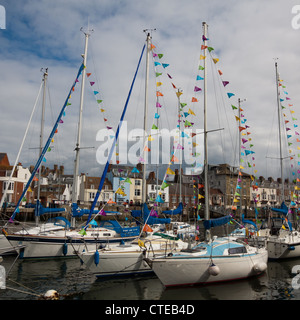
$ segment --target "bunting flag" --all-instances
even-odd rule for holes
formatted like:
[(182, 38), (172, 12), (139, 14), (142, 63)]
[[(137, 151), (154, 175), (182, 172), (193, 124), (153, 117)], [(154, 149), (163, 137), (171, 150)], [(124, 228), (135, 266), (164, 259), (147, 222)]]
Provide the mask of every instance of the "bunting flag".
[[(290, 133), (286, 135), (287, 140), (288, 152), (300, 158), (300, 152), (299, 154), (300, 146), (299, 144), (300, 140), (296, 137), (300, 134), (296, 129), (299, 125), (296, 123), (297, 119), (294, 115), (295, 112), (293, 103), (290, 103), (291, 98), (286, 96), (288, 93), (286, 89), (286, 86), (283, 80), (279, 80), (277, 84), (278, 85), (279, 99), (281, 107), (282, 114), (283, 120), (284, 118), (284, 123), (283, 123), (285, 131)], [(296, 193), (291, 192), (291, 198), (292, 196), (299, 205), (300, 201), (299, 197), (300, 193), (298, 192), (300, 184), (299, 185), (300, 180), (299, 178), (300, 170), (299, 168), (300, 162), (296, 160), (296, 157), (290, 155), (290, 172), (293, 177), (293, 182), (295, 187)]]
[[(100, 95), (100, 89), (94, 90), (96, 89), (92, 88), (96, 83), (96, 81), (97, 80), (93, 79), (94, 80), (89, 82), (92, 90), (92, 93), (102, 115), (105, 127), (109, 130), (113, 127), (109, 125), (106, 113), (106, 108), (104, 108), (103, 103), (103, 99)], [(86, 75), (89, 79), (89, 77), (93, 77), (91, 72), (87, 72)]]

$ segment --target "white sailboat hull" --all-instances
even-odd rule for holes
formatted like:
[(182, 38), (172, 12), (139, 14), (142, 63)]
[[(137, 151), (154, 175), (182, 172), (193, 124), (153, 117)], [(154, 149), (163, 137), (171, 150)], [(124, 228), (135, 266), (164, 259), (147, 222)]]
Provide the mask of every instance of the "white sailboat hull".
[(0, 255), (12, 254), (16, 253), (16, 251), (15, 249), (6, 238), (4, 234), (0, 234)]
[(297, 231), (287, 232), (284, 236), (271, 236), (267, 241), (267, 246), (269, 257), (269, 259), (280, 259), (299, 258), (300, 256), (300, 233)]
[(267, 268), (268, 252), (264, 249), (260, 249), (257, 253), (253, 254), (213, 257), (213, 263), (219, 268), (219, 272), (217, 275), (213, 275), (209, 272), (209, 268), (211, 265), (211, 259), (208, 257), (200, 257), (198, 256), (185, 258), (181, 257), (168, 257), (161, 259), (155, 259), (151, 261), (152, 269), (161, 281), (166, 287), (175, 286), (195, 285), (200, 284), (207, 284), (217, 282), (238, 280), (250, 277), (262, 273)]
[[(24, 246), (19, 252), (21, 259), (42, 258), (54, 258), (75, 257), (84, 250), (94, 250), (100, 248), (102, 248), (108, 244), (112, 245), (116, 244), (117, 245), (125, 241), (131, 241), (136, 238), (136, 236), (128, 237), (120, 237), (116, 236), (106, 237), (81, 236), (75, 232), (70, 232), (65, 235), (51, 234), (44, 235), (8, 234), (7, 238), (12, 246)], [(62, 234), (66, 234), (63, 230)]]
[[(132, 244), (116, 246), (110, 249), (99, 250), (99, 263), (95, 264), (95, 249), (91, 252), (83, 252), (80, 256), (81, 260), (86, 264), (87, 268), (97, 276), (102, 277), (112, 275), (116, 276), (119, 275), (127, 275), (145, 273), (151, 273), (153, 272), (144, 258), (154, 258), (154, 256), (165, 254), (167, 252), (179, 250), (188, 246), (188, 243), (179, 240), (170, 242), (160, 238), (159, 240), (145, 241), (145, 247), (141, 247), (136, 244)], [(167, 251), (165, 250), (167, 245)]]
[(94, 258), (96, 253), (91, 253), (87, 254), (83, 253), (80, 257), (89, 270), (97, 276), (99, 277), (113, 275), (113, 276), (122, 275), (136, 274), (141, 273), (151, 273), (153, 272), (149, 266), (144, 260), (145, 255), (141, 249), (137, 249), (136, 251), (111, 253), (107, 252), (100, 252), (100, 259), (99, 264), (96, 265)]

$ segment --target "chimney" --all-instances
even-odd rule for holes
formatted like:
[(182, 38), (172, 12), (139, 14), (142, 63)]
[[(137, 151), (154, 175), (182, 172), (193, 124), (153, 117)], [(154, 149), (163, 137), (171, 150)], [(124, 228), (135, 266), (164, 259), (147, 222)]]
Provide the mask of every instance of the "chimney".
[(153, 171), (149, 173), (149, 175), (148, 179), (151, 180), (155, 180), (155, 172)]
[(60, 166), (60, 174), (63, 175), (64, 175), (64, 166)]

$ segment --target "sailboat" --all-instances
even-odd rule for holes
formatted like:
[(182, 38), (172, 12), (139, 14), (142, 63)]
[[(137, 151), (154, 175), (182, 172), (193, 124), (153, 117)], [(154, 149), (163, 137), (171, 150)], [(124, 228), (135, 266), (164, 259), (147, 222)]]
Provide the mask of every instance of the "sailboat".
[[(22, 230), (16, 233), (9, 233), (9, 229), (5, 233), (6, 237), (13, 246), (17, 244), (23, 246), (19, 253), (21, 258), (40, 258), (63, 257), (69, 256), (76, 257), (78, 253), (90, 246), (90, 248), (102, 247), (109, 243), (121, 243), (135, 239), (139, 235), (140, 227), (123, 227), (116, 221), (110, 226), (112, 228), (98, 227), (95, 217), (104, 213), (104, 209), (94, 210), (97, 200), (94, 202), (91, 210), (81, 209), (77, 206), (77, 201), (76, 178), (78, 174), (78, 165), (80, 146), (81, 123), (79, 123), (74, 173), (74, 188), (72, 210), (72, 219), (71, 223), (61, 218), (59, 222), (54, 222), (51, 230), (42, 228), (38, 225), (35, 229), (27, 230)], [(79, 69), (76, 79), (73, 84), (62, 109), (38, 160), (30, 178), (17, 205), (17, 207), (27, 190), (32, 180), (34, 175), (38, 169), (60, 122), (72, 92), (77, 82), (80, 75), (82, 74), (82, 82), (80, 102), (80, 113), (79, 122), (81, 121), (82, 108), (83, 104), (83, 97), (86, 68), (88, 41), (90, 35), (89, 31), (85, 33), (85, 50), (83, 56), (83, 62)], [(84, 214), (89, 214), (88, 220), (86, 224), (83, 228), (75, 229), (75, 218)], [(106, 171), (102, 176), (100, 184), (104, 182)], [(11, 222), (15, 218), (16, 209), (11, 218)], [(126, 104), (127, 106), (131, 91), (130, 92)], [(93, 214), (95, 215), (93, 219), (90, 219)], [(137, 69), (138, 70), (140, 64), (140, 60)], [(122, 112), (124, 117), (125, 111)]]
[[(175, 286), (203, 284), (218, 282), (235, 280), (257, 275), (265, 271), (267, 267), (268, 251), (264, 248), (254, 248), (238, 240), (234, 237), (211, 237), (210, 231), (211, 227), (222, 225), (227, 223), (231, 220), (231, 216), (226, 216), (216, 219), (209, 219), (208, 185), (207, 128), (206, 117), (207, 97), (206, 93), (207, 89), (206, 78), (206, 59), (204, 58), (204, 157), (205, 201), (205, 216), (204, 225), (207, 239), (191, 248), (185, 249), (179, 252), (167, 254), (161, 257), (149, 258), (144, 258), (165, 287)], [(203, 49), (205, 58), (207, 51), (207, 24), (203, 21)]]
[[(7, 184), (0, 202), (1, 209), (6, 197), (8, 187), (15, 171), (16, 166), (19, 160), (19, 157), (23, 147), (34, 112), (36, 108), (37, 102), (39, 98), (41, 90), (43, 89), (41, 125), (40, 138), (40, 153), (41, 155), (43, 144), (44, 123), (45, 111), (45, 101), (46, 85), (48, 74), (48, 68), (43, 72), (43, 77), (39, 92), (28, 123), (15, 163), (13, 167)], [(46, 213), (54, 213), (63, 212), (67, 211), (63, 208), (47, 208), (43, 207), (39, 200), (40, 198), (40, 189), (41, 171), (39, 171), (39, 177), (37, 185), (37, 200), (36, 205), (33, 205), (34, 209), (36, 226), (34, 227), (26, 227), (27, 233), (36, 233), (36, 229), (40, 230), (40, 216)], [(17, 248), (11, 246), (9, 242), (6, 238), (4, 234), (0, 234), (0, 254), (9, 254), (16, 253), (22, 246), (18, 245)], [(43, 230), (53, 230), (53, 228), (58, 229), (58, 225), (55, 221), (53, 222), (49, 222), (42, 224)], [(56, 221), (60, 218), (56, 217)], [(43, 69), (40, 70), (43, 71)]]
[[(284, 157), (283, 156), (282, 136), (281, 131), (282, 127), (281, 114), (281, 101), (279, 89), (280, 83), (277, 61), (275, 63), (277, 96), (278, 114), (279, 143), (280, 151), (280, 159), (281, 181), (281, 204), (280, 208), (271, 208), (272, 212), (279, 214), (280, 218), (280, 223), (279, 227), (275, 228), (271, 226), (265, 229), (260, 229), (260, 235), (256, 238), (265, 240), (269, 258), (270, 259), (274, 260), (300, 257), (300, 234), (299, 230), (292, 225), (288, 218), (289, 214), (289, 209), (284, 200), (284, 185), (283, 162)], [(255, 242), (255, 237), (251, 240)]]

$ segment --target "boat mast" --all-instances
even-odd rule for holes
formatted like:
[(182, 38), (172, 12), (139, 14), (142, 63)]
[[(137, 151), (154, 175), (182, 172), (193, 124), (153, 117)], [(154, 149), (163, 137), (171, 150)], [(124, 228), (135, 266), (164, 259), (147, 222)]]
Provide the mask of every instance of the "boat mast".
[[(85, 45), (84, 54), (82, 55), (83, 59), (83, 60), (82, 81), (81, 88), (80, 103), (79, 120), (78, 124), (77, 141), (75, 149), (76, 155), (75, 154), (74, 167), (73, 181), (72, 192), (72, 203), (75, 204), (77, 203), (79, 192), (79, 174), (78, 176), (79, 169), (80, 147), (81, 140), (82, 122), (83, 103), (84, 99), (85, 78), (86, 74), (87, 51), (88, 47), (88, 41), (90, 34), (89, 29), (87, 32), (83, 31), (83, 27), (81, 30), (85, 35)], [(75, 227), (75, 218), (72, 217), (71, 226), (71, 227)]]
[(281, 108), (280, 102), (279, 83), (279, 76), (277, 68), (277, 62), (275, 62), (276, 80), (277, 99), (278, 111), (278, 120), (279, 134), (279, 138), (280, 156), (280, 161), (281, 179), (282, 183), (281, 188), (281, 199), (283, 203), (285, 198), (284, 195), (284, 184), (283, 165), (282, 144), (282, 139), (280, 115), (281, 113), (280, 106)]
[[(205, 204), (204, 219), (207, 220), (209, 219), (209, 194), (208, 175), (208, 153), (207, 148), (208, 150), (207, 141), (207, 88), (207, 75), (206, 60), (208, 59), (204, 59), (204, 85), (203, 89), (204, 95), (204, 180), (205, 200)], [(204, 55), (206, 58), (207, 51), (206, 47), (207, 47), (206, 41), (207, 37), (207, 26), (206, 22), (203, 22), (204, 47)]]
[[(179, 169), (179, 195), (180, 193), (179, 199), (179, 203), (182, 202), (182, 149), (178, 149), (180, 150)], [(180, 104), (180, 94), (181, 92), (179, 88), (178, 90), (178, 116), (179, 134), (179, 143), (182, 147), (182, 139), (181, 135), (182, 133), (181, 122), (182, 122), (180, 110), (181, 105)]]
[[(45, 104), (46, 90), (46, 86), (48, 73), (48, 69), (47, 67), (43, 75), (43, 89), (42, 108), (41, 122), (40, 141), (40, 149), (39, 156), (41, 156), (43, 149), (43, 140), (44, 132), (45, 112)], [(40, 200), (40, 194), (41, 174), (41, 167), (40, 165), (38, 176), (37, 195), (36, 209), (36, 213), (35, 218), (36, 225), (38, 225), (39, 221)]]
[[(149, 59), (151, 47), (151, 36), (149, 32), (147, 33), (146, 44), (147, 48), (146, 57), (146, 69), (145, 90), (145, 94), (144, 115), (144, 138), (143, 140), (145, 145), (146, 137), (147, 124), (148, 106), (148, 91), (149, 71)], [(146, 166), (147, 160), (146, 158), (145, 147), (143, 153), (144, 162), (143, 171), (142, 192), (142, 203), (144, 204), (146, 201)], [(144, 30), (144, 32), (148, 31), (149, 30)]]

